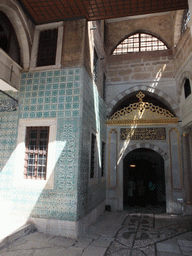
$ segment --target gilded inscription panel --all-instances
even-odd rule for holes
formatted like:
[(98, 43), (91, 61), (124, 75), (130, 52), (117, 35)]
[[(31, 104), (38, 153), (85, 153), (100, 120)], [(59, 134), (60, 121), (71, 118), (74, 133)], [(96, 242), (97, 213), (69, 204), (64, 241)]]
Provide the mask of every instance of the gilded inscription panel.
[(160, 127), (158, 128), (121, 128), (120, 131), (120, 139), (123, 140), (130, 140), (128, 139), (135, 140), (166, 140), (166, 130), (164, 127)]

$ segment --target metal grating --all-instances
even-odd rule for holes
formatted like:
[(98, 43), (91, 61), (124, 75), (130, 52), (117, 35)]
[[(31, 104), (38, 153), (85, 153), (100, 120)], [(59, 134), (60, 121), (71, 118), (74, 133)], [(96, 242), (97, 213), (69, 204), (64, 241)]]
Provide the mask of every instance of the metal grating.
[(47, 159), (48, 144), (49, 132), (49, 127), (27, 127), (26, 134), (26, 143), (24, 173), (24, 178), (29, 179), (44, 180), (46, 179)]
[(188, 9), (188, 0), (69, 0), (18, 0), (24, 8), (33, 19), (36, 24), (47, 23), (47, 22), (63, 20), (67, 19), (84, 17), (88, 20), (95, 20), (113, 18), (127, 16), (144, 14), (169, 11), (183, 9)]
[(131, 52), (136, 52), (153, 51), (164, 50), (168, 49), (164, 42), (163, 42), (156, 37), (149, 34), (143, 33), (137, 33), (135, 34), (130, 36), (122, 41), (116, 48), (113, 52), (113, 55), (118, 55), (125, 54)]

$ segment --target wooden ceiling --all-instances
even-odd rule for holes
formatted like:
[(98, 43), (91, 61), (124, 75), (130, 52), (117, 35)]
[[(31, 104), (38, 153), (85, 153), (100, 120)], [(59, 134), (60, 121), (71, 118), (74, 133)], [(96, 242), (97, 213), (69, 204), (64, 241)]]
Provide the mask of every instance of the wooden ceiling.
[(188, 0), (17, 0), (32, 19), (35, 24), (41, 24), (55, 21), (68, 20), (70, 19), (85, 18), (88, 20), (96, 20), (113, 18), (129, 16), (145, 14), (153, 13), (170, 11), (188, 8)]

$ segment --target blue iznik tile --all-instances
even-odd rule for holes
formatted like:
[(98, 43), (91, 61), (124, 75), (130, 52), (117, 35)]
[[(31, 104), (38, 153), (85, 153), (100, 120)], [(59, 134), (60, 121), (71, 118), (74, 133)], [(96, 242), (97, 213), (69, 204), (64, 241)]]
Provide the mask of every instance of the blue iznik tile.
[(46, 72), (42, 71), (41, 73), (41, 77), (46, 77)]
[(27, 73), (22, 73), (21, 75), (21, 79), (23, 79), (27, 78)]
[(44, 84), (40, 84), (39, 86), (39, 90), (44, 90), (45, 89), (45, 85)]
[(52, 77), (53, 75), (53, 71), (48, 71), (47, 74), (48, 77)]

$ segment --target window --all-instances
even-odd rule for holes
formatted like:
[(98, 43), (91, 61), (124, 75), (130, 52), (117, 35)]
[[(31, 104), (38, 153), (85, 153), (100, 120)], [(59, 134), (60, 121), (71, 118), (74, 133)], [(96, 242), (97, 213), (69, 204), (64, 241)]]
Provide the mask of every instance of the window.
[(45, 30), (40, 32), (38, 48), (37, 67), (42, 66), (55, 65), (56, 55), (57, 41), (58, 33), (58, 29), (53, 29), (51, 30)]
[(63, 22), (56, 22), (58, 23), (53, 23), (41, 25), (39, 25), (35, 27), (34, 40), (32, 50), (31, 61), (30, 66), (31, 70), (44, 70), (52, 68), (52, 69), (56, 68), (60, 68), (61, 64), (62, 38), (63, 40)]
[(41, 179), (45, 180), (46, 178), (47, 160), (48, 148), (49, 128), (50, 127), (27, 127), (26, 130), (26, 141), (25, 146), (26, 144), (25, 155), (24, 176), (24, 178), (29, 179), (37, 179), (41, 180)]
[(104, 177), (105, 175), (105, 152), (106, 146), (105, 142), (102, 141), (102, 145), (101, 160), (101, 177)]
[(98, 60), (98, 56), (96, 51), (94, 48), (94, 56), (93, 71), (93, 79), (96, 84), (97, 81), (97, 77), (98, 79), (97, 74), (97, 70)]
[(16, 63), (20, 64), (20, 51), (18, 42), (16, 34), (12, 25), (8, 18), (4, 13), (0, 11), (0, 48), (2, 48)]
[(36, 187), (46, 189), (54, 189), (54, 171), (55, 165), (57, 161), (59, 153), (59, 149), (56, 150), (57, 140), (56, 142), (57, 126), (57, 118), (48, 118), (43, 120), (37, 119), (20, 119), (19, 122), (18, 135), (16, 153), (16, 158), (17, 160), (14, 167), (15, 180), (19, 186), (27, 187)]
[(185, 98), (186, 98), (191, 94), (191, 90), (190, 81), (188, 78), (186, 78), (184, 84), (184, 88)]
[(104, 72), (103, 77), (103, 99), (105, 102), (106, 96), (106, 77)]
[(168, 49), (164, 42), (163, 42), (155, 36), (145, 33), (138, 32), (138, 33), (132, 35), (125, 39), (117, 46), (113, 52), (113, 55), (119, 55), (128, 53), (133, 52), (140, 52), (151, 51), (164, 50)]
[(190, 19), (190, 11), (187, 9), (185, 9), (183, 13), (183, 16), (181, 28), (181, 34), (183, 34), (187, 27), (188, 23)]
[(95, 178), (96, 170), (96, 138), (95, 134), (92, 133), (91, 136), (91, 156), (90, 171), (90, 179), (91, 179)]

